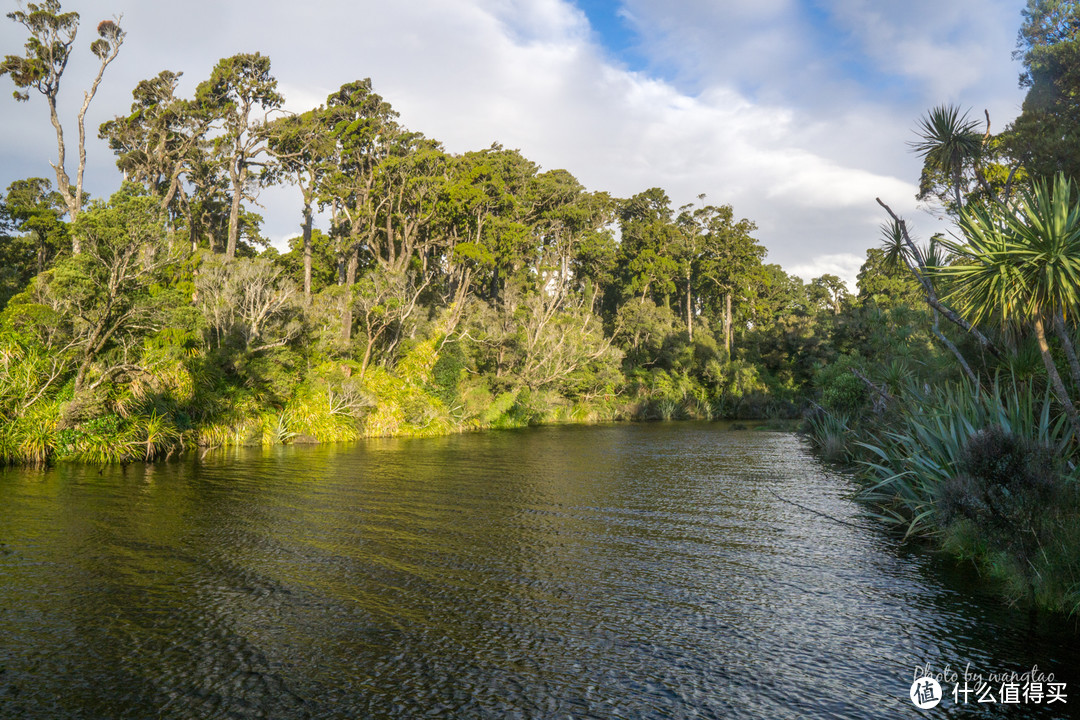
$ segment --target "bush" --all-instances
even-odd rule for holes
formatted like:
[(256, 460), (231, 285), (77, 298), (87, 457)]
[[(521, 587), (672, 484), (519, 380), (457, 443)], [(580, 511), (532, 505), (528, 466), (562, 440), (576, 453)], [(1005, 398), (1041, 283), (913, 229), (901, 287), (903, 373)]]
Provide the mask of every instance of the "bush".
[(820, 391), (820, 404), (828, 410), (850, 415), (858, 414), (867, 404), (869, 399), (866, 384), (853, 373), (852, 369), (859, 369), (861, 365), (859, 359), (853, 356), (843, 356), (835, 362), (821, 368), (815, 373), (814, 384)]
[[(970, 436), (960, 456), (956, 474), (943, 483), (937, 496), (938, 521), (944, 528), (949, 546), (954, 552), (972, 557), (992, 574), (1005, 582), (1014, 600), (1025, 594), (1035, 601), (1040, 594), (1046, 599), (1040, 604), (1063, 604), (1062, 580), (1080, 583), (1080, 575), (1076, 570), (1077, 533), (1064, 532), (1066, 528), (1075, 526), (1080, 518), (1076, 483), (1068, 479), (1057, 455), (1051, 448), (1012, 433), (998, 425), (976, 431)], [(1071, 548), (1071, 552), (1053, 552), (1059, 548)]]

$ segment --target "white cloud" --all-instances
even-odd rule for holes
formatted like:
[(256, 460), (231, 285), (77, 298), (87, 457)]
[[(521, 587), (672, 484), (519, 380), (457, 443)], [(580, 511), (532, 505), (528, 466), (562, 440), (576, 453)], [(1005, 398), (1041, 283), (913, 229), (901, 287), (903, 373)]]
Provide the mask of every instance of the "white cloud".
[(857, 276), (862, 264), (866, 261), (864, 256), (847, 253), (821, 255), (808, 263), (795, 265), (787, 269), (789, 274), (798, 276), (808, 283), (812, 280), (825, 274), (835, 275), (844, 281), (850, 293), (857, 294)]
[[(502, 142), (549, 169), (566, 167), (591, 188), (626, 196), (656, 185), (665, 188), (678, 206), (704, 192), (709, 202), (733, 204), (736, 214), (756, 221), (770, 260), (791, 268), (814, 268), (823, 256), (848, 258), (847, 271), (823, 270), (853, 280), (852, 263), (877, 241), (880, 195), (900, 213), (913, 214), (918, 163), (904, 145), (917, 116), (929, 105), (949, 99), (992, 109), (998, 129), (1019, 109), (1014, 70), (1008, 61), (1022, 0), (957, 0), (957, 7), (915, 0), (900, 6), (863, 0), (836, 0), (825, 13), (836, 47), (821, 45), (821, 30), (810, 26), (807, 1), (763, 0), (663, 2), (659, 0), (626, 0), (619, 13), (643, 30), (641, 51), (653, 60), (652, 70), (633, 72), (611, 61), (581, 11), (564, 0), (413, 0), (405, 4), (365, 0), (348, 5), (316, 0), (301, 8), (294, 3), (193, 0), (178, 14), (174, 8), (129, 0), (97, 0), (76, 6), (89, 23), (122, 11), (129, 38), (103, 85), (88, 122), (91, 138), (100, 122), (127, 109), (134, 83), (165, 68), (185, 71), (182, 92), (190, 93), (221, 56), (257, 50), (269, 55), (291, 111), (313, 108), (342, 83), (368, 76), (409, 127), (443, 141), (451, 152), (462, 152)], [(2, 185), (29, 174), (46, 175), (56, 146), (39, 97), (27, 107), (0, 101)], [(299, 197), (293, 188), (263, 194), (266, 234), (286, 237), (298, 223)], [(89, 186), (102, 194), (118, 183), (103, 142), (91, 141)], [(91, 69), (83, 47), (65, 78), (65, 117), (70, 118)], [(854, 58), (897, 87), (870, 88), (844, 64)], [(23, 42), (17, 25), (0, 23), (0, 42), (10, 49)]]
[(907, 0), (901, 13), (890, 5), (870, 0), (836, 0), (831, 7), (831, 16), (838, 25), (848, 30), (865, 53), (883, 71), (912, 78), (920, 83), (924, 97), (935, 97), (941, 100), (956, 99), (969, 90), (985, 90), (1007, 76), (1014, 86), (1017, 72), (1012, 63), (1010, 53), (1015, 42), (1023, 2), (988, 2), (984, 0), (956, 0), (946, 3), (935, 0)]

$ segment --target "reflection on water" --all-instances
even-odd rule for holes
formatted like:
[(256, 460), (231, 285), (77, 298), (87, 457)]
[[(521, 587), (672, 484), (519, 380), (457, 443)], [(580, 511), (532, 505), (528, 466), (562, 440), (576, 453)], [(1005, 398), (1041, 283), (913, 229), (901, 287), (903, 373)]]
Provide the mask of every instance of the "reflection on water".
[[(1053, 632), (971, 590), (971, 577), (942, 560), (898, 546), (848, 500), (851, 483), (818, 465), (793, 435), (725, 431), (719, 425), (686, 423), (531, 430), (327, 447), (292, 447), (222, 453), (160, 465), (104, 469), (64, 466), (40, 472), (10, 470), (0, 474), (0, 718), (565, 718), (882, 718), (923, 716), (907, 698), (916, 665), (988, 672), (1054, 671), (1075, 695), (1066, 706), (954, 706), (950, 698), (926, 717), (1067, 717), (1080, 702), (1080, 656), (1074, 635)], [(850, 524), (835, 523), (780, 498), (813, 508)]]

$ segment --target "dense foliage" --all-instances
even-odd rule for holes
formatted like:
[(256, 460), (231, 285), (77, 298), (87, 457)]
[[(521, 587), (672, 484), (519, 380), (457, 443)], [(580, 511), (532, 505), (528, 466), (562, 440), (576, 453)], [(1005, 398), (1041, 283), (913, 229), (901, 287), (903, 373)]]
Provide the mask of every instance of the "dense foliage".
[[(883, 519), (910, 534), (928, 537), (957, 556), (969, 558), (998, 581), (1009, 598), (1060, 611), (1080, 613), (1080, 471), (1078, 465), (1080, 366), (1076, 350), (1080, 292), (1080, 197), (1076, 185), (1077, 160), (1075, 90), (1080, 4), (1058, 0), (1029, 0), (1017, 50), (1026, 68), (1021, 82), (1030, 88), (1022, 115), (998, 137), (953, 106), (934, 107), (919, 124), (913, 149), (924, 158), (921, 199), (940, 201), (957, 222), (952, 238), (935, 237), (925, 247), (914, 242), (906, 223), (889, 210), (882, 248), (870, 251), (868, 266), (878, 269), (877, 277), (859, 276), (862, 296), (885, 305), (891, 315), (921, 305), (931, 322), (929, 338), (912, 329), (928, 325), (907, 321), (888, 333), (896, 340), (890, 348), (849, 355), (817, 376), (820, 405), (809, 419), (812, 439), (827, 458), (858, 462), (869, 485), (863, 494)], [(921, 338), (917, 353), (908, 349)]]
[[(255, 52), (222, 59), (189, 99), (178, 95), (180, 73), (166, 70), (134, 87), (130, 112), (100, 125), (126, 183), (109, 199), (87, 199), (66, 174), (63, 134), (58, 133), (58, 191), (43, 177), (12, 182), (2, 202), (0, 294), (0, 459), (36, 463), (63, 456), (102, 462), (160, 457), (198, 445), (328, 441), (385, 434), (427, 434), (555, 421), (797, 416), (814, 373), (836, 354), (832, 338), (849, 297), (839, 279), (828, 274), (808, 284), (763, 261), (766, 251), (730, 206), (699, 202), (677, 208), (660, 187), (623, 199), (587, 190), (566, 170), (543, 170), (517, 151), (497, 146), (457, 155), (406, 126), (368, 78), (345, 84), (308, 113), (287, 114), (268, 58)], [(52, 120), (66, 63), (76, 61), (79, 17), (50, 0), (11, 16), (30, 30), (26, 56), (7, 56), (0, 73), (45, 95)], [(299, 232), (284, 252), (267, 245), (252, 207), (261, 187), (291, 182), (300, 190)], [(92, 48), (105, 70), (124, 35), (110, 20)], [(314, 227), (320, 213), (329, 227)]]
[[(797, 417), (807, 407), (812, 440), (827, 458), (860, 462), (877, 515), (913, 534), (927, 535), (1003, 579), (1011, 595), (1057, 609), (1080, 610), (1080, 496), (1077, 492), (1080, 368), (1075, 348), (1080, 300), (1080, 200), (1076, 191), (1077, 2), (1029, 0), (1019, 46), (1030, 91), (1021, 117), (997, 136), (954, 106), (934, 107), (919, 123), (913, 148), (924, 160), (919, 199), (940, 203), (957, 221), (955, 236), (921, 244), (887, 206), (882, 246), (869, 249), (854, 298), (832, 274), (805, 283), (766, 261), (753, 224), (726, 206), (698, 202), (677, 207), (660, 187), (623, 199), (585, 189), (568, 170), (546, 170), (502, 145), (457, 155), (403, 124), (368, 78), (347, 83), (305, 114), (287, 114), (267, 57), (255, 53), (223, 58), (190, 98), (178, 97), (180, 72), (165, 71), (136, 85), (130, 112), (100, 126), (126, 182), (109, 200), (83, 196), (85, 104), (79, 115), (79, 163), (71, 180), (56, 100), (80, 20), (50, 0), (9, 16), (30, 30), (25, 56), (6, 56), (0, 74), (44, 96), (58, 137), (57, 188), (43, 177), (15, 181), (0, 205), (0, 461), (33, 463), (69, 458), (98, 462), (150, 460), (192, 447), (348, 440), (366, 435), (429, 434), (547, 422), (634, 419)], [(279, 182), (299, 188), (299, 231), (285, 252), (268, 246), (253, 208), (261, 188)], [(88, 103), (125, 34), (108, 20), (90, 48), (100, 64)]]

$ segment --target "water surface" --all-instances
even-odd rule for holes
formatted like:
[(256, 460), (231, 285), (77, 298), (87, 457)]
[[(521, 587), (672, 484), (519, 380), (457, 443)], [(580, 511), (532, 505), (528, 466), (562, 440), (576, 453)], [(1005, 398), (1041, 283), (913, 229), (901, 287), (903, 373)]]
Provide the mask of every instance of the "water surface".
[[(0, 471), (0, 718), (729, 718), (1068, 717), (1080, 703), (1080, 657), (1076, 635), (1004, 606), (976, 589), (971, 572), (892, 540), (850, 500), (851, 481), (816, 462), (793, 434), (725, 430), (718, 424), (674, 423), (496, 432), (443, 438), (219, 452), (165, 464), (99, 469), (79, 466)], [(946, 701), (933, 711), (918, 711), (907, 698), (916, 665), (990, 672), (1027, 671), (1034, 665), (1068, 683), (1069, 704), (1008, 706)]]

